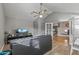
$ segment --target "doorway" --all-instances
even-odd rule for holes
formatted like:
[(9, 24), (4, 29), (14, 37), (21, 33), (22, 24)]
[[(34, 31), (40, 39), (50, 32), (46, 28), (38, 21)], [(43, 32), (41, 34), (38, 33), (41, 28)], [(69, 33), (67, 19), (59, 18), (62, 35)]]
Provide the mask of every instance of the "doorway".
[(64, 21), (60, 22), (54, 23), (53, 28), (53, 44), (57, 46), (61, 46), (59, 45), (64, 46), (68, 46), (69, 44), (69, 21)]

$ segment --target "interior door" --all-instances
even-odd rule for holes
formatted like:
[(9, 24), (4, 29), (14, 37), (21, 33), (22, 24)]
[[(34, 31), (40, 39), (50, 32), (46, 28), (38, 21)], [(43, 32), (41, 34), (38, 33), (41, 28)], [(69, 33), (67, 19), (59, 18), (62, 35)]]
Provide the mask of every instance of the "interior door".
[(51, 35), (53, 38), (53, 23), (45, 23), (45, 34), (47, 35)]

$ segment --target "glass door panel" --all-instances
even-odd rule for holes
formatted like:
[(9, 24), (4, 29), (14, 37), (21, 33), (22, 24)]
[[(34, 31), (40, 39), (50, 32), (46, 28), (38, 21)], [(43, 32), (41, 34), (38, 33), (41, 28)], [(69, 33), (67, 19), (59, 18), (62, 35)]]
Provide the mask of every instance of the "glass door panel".
[(53, 36), (53, 23), (45, 23), (45, 33), (46, 35), (50, 35)]

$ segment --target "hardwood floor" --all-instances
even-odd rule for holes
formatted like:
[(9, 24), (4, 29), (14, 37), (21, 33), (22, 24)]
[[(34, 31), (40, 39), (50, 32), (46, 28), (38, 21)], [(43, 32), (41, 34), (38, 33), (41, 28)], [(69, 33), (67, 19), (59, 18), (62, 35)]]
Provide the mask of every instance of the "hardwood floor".
[[(69, 38), (64, 36), (56, 36), (55, 38), (54, 36), (53, 43), (53, 49), (46, 55), (70, 55), (70, 49), (69, 42)], [(79, 55), (79, 52), (74, 50), (72, 55)]]
[(69, 38), (64, 36), (55, 36), (53, 40), (53, 43), (57, 45), (68, 45), (69, 43)]

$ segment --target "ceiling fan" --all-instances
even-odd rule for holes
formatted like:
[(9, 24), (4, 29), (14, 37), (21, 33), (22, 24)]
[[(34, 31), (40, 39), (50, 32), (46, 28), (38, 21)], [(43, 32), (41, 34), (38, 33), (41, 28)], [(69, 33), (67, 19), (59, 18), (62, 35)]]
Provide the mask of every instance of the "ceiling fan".
[(34, 16), (32, 17), (40, 17), (41, 18), (47, 15), (48, 15), (48, 9), (43, 6), (43, 3), (40, 3), (40, 7), (39, 11), (37, 10), (32, 11), (32, 13), (30, 13)]

